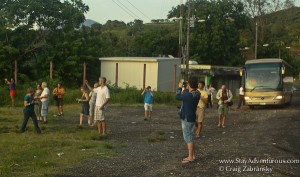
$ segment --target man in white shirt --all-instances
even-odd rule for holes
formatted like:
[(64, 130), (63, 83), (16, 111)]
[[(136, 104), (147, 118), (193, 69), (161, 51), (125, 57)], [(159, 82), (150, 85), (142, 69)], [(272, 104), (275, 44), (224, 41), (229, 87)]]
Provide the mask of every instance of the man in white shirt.
[(239, 101), (237, 109), (241, 109), (240, 108), (243, 102), (243, 105), (245, 105), (244, 98), (244, 89), (242, 85), (239, 90)]
[(110, 93), (108, 88), (106, 85), (106, 78), (104, 77), (100, 77), (99, 80), (99, 87), (95, 88), (93, 88), (89, 85), (88, 81), (86, 81), (86, 85), (89, 89), (90, 90), (95, 92), (96, 93), (97, 93), (95, 108), (94, 119), (95, 120), (97, 121), (98, 133), (103, 135), (107, 134), (106, 133), (105, 112), (107, 107), (108, 106), (106, 106), (110, 98)]
[(43, 119), (45, 124), (47, 123), (47, 119), (48, 113), (49, 103), (50, 91), (47, 87), (47, 83), (45, 82), (43, 82), (42, 85), (43, 91), (40, 97), (42, 105), (41, 112), (41, 116)]

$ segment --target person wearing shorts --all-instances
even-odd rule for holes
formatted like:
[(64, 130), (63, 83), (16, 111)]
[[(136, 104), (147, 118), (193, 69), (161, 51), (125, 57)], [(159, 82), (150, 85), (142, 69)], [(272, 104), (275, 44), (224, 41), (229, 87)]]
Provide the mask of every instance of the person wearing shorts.
[(225, 84), (222, 84), (221, 88), (217, 93), (216, 97), (219, 101), (218, 103), (219, 107), (218, 108), (219, 120), (218, 127), (226, 128), (225, 127), (225, 125), (224, 125), (226, 117), (228, 116), (228, 111), (229, 109), (227, 103), (231, 101), (233, 97), (232, 92), (228, 89), (226, 88)]
[(49, 103), (50, 91), (47, 87), (47, 83), (45, 82), (43, 82), (42, 85), (43, 90), (41, 96), (39, 97), (41, 101), (42, 105), (41, 110), (41, 116), (43, 119), (43, 123), (45, 123), (46, 125), (47, 121), (48, 113)]
[(63, 116), (63, 109), (64, 99), (63, 99), (65, 92), (64, 88), (63, 88), (61, 83), (58, 83), (56, 88), (53, 90), (53, 94), (57, 96), (57, 99), (55, 100), (57, 108), (58, 116)]
[(196, 127), (197, 125), (196, 134), (196, 138), (199, 138), (202, 130), (202, 123), (204, 118), (205, 106), (208, 101), (208, 93), (204, 90), (205, 84), (203, 81), (200, 81), (198, 84), (198, 91), (201, 93), (201, 97), (198, 103), (196, 114), (197, 120), (197, 122)]
[(16, 94), (16, 86), (15, 82), (13, 78), (12, 77), (10, 83), (6, 78), (5, 80), (5, 84), (9, 85), (10, 94), (12, 107), (15, 107), (14, 98)]
[(200, 98), (200, 93), (197, 89), (198, 82), (196, 78), (191, 77), (188, 82), (188, 91), (184, 91), (182, 82), (179, 84), (179, 88), (176, 95), (176, 99), (182, 101), (182, 103), (180, 111), (180, 117), (182, 125), (183, 137), (187, 145), (188, 151), (188, 157), (182, 159), (181, 163), (187, 163), (192, 162), (196, 159), (194, 141), (193, 143), (194, 137), (194, 127), (196, 120), (196, 114), (197, 106), (199, 102)]
[(106, 85), (106, 78), (104, 77), (100, 77), (99, 80), (99, 87), (95, 88), (93, 88), (89, 85), (88, 81), (85, 81), (86, 85), (89, 89), (91, 91), (93, 91), (97, 93), (95, 108), (94, 118), (97, 122), (98, 133), (104, 135), (106, 135), (106, 125), (105, 118), (106, 120), (105, 114), (110, 97), (110, 93), (108, 88)]
[(78, 98), (78, 102), (82, 103), (82, 107), (80, 115), (80, 125), (82, 125), (83, 119), (83, 118), (85, 115), (88, 119), (88, 124), (91, 126), (93, 126), (93, 122), (90, 120), (89, 111), (89, 96), (85, 87), (83, 86), (81, 86), (80, 89), (82, 93), (82, 96), (79, 100)]
[(152, 115), (153, 99), (153, 92), (151, 90), (151, 86), (148, 86), (148, 87), (144, 89), (141, 95), (145, 96), (144, 97), (144, 102), (145, 116), (144, 120), (147, 120), (148, 118), (151, 119)]

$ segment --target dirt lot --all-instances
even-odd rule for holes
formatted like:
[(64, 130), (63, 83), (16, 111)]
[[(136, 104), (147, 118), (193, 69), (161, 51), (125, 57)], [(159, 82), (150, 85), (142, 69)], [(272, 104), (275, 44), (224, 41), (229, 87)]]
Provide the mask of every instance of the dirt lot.
[[(110, 106), (107, 116), (107, 121), (109, 129), (109, 138), (118, 153), (117, 157), (102, 159), (95, 159), (83, 162), (81, 167), (72, 169), (68, 169), (62, 174), (57, 174), (58, 177), (77, 176), (96, 176), (100, 177), (113, 176), (127, 177), (140, 176), (158, 177), (163, 176), (184, 176), (188, 177), (205, 176), (292, 176), (300, 176), (300, 104), (300, 93), (293, 99), (293, 104), (283, 109), (269, 108), (257, 108), (251, 111), (248, 107), (244, 107), (240, 110), (231, 110), (229, 118), (226, 122), (226, 128), (222, 129), (217, 127), (217, 112), (216, 107), (213, 109), (207, 109), (204, 124), (202, 138), (195, 140), (198, 158), (195, 162), (188, 164), (181, 164), (182, 157), (186, 156), (186, 146), (183, 140), (180, 121), (177, 114), (178, 110), (175, 106), (155, 106), (153, 120), (149, 121), (143, 121), (143, 107), (136, 106), (124, 107)], [(219, 160), (233, 160), (233, 163), (223, 162)], [(289, 161), (285, 162), (282, 160), (295, 160), (296, 158), (298, 162)]]

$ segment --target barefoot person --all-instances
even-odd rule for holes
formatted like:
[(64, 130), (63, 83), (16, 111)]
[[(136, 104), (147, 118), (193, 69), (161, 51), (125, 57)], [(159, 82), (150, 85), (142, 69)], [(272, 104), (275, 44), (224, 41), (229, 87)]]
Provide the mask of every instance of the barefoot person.
[(144, 120), (147, 120), (149, 118), (150, 120), (152, 115), (153, 99), (153, 92), (151, 91), (151, 87), (149, 86), (146, 88), (145, 88), (141, 94), (142, 95), (144, 96), (144, 102), (145, 116)]
[(182, 103), (180, 111), (180, 117), (182, 124), (183, 137), (187, 145), (188, 151), (188, 157), (182, 159), (182, 163), (187, 163), (192, 162), (196, 159), (194, 143), (193, 141), (194, 139), (194, 127), (196, 120), (196, 112), (198, 103), (200, 99), (200, 93), (201, 92), (197, 91), (197, 87), (198, 83), (196, 78), (190, 78), (188, 81), (188, 91), (184, 91), (182, 87), (183, 87), (181, 83), (179, 84), (179, 88), (176, 95), (176, 99), (182, 101)]
[(40, 97), (42, 105), (41, 111), (41, 115), (43, 119), (43, 123), (45, 123), (46, 125), (47, 121), (48, 113), (49, 103), (50, 91), (47, 87), (47, 83), (45, 82), (43, 82), (42, 85), (42, 89), (43, 89), (42, 93)]
[(91, 124), (92, 126), (89, 114), (89, 96), (85, 87), (83, 86), (81, 86), (80, 89), (82, 93), (82, 95), (80, 99), (77, 99), (79, 103), (82, 103), (82, 109), (80, 115), (80, 125), (82, 125), (83, 119), (83, 118), (85, 115), (88, 119), (88, 123), (91, 127)]
[(15, 82), (13, 78), (11, 78), (11, 81), (7, 81), (9, 80), (5, 79), (5, 84), (9, 85), (10, 94), (12, 107), (16, 107), (15, 106), (14, 98), (16, 94), (16, 86)]
[(106, 78), (104, 77), (100, 77), (99, 80), (99, 87), (97, 88), (92, 88), (86, 80), (86, 84), (87, 86), (92, 92), (92, 90), (97, 93), (96, 101), (96, 105), (95, 110), (94, 119), (97, 121), (98, 133), (104, 135), (106, 134), (106, 129), (105, 114), (108, 102), (109, 102), (110, 97), (110, 93), (108, 88), (106, 85)]
[(20, 133), (24, 133), (29, 119), (31, 117), (33, 121), (34, 126), (37, 133), (40, 134), (41, 132), (40, 127), (39, 129), (37, 118), (34, 109), (34, 100), (33, 98), (34, 90), (33, 88), (29, 88), (28, 87), (26, 96), (24, 98), (24, 110), (23, 108), (24, 117), (22, 125), (20, 131)]
[(198, 90), (201, 94), (201, 97), (198, 103), (196, 115), (197, 117), (197, 125), (196, 134), (196, 138), (199, 138), (202, 130), (202, 123), (204, 118), (205, 106), (208, 101), (208, 93), (204, 90), (205, 84), (203, 81), (200, 81), (198, 84)]
[(58, 83), (56, 88), (53, 90), (53, 94), (56, 96), (56, 100), (55, 100), (57, 108), (58, 116), (63, 116), (63, 107), (64, 101), (63, 99), (65, 92), (64, 88), (63, 88), (61, 83)]
[(224, 125), (226, 117), (227, 117), (228, 113), (228, 102), (230, 102), (232, 100), (233, 96), (230, 90), (226, 88), (225, 84), (222, 84), (221, 88), (217, 93), (216, 98), (220, 101), (218, 102), (219, 108), (218, 107), (219, 120), (218, 127), (226, 128), (225, 127), (225, 125)]

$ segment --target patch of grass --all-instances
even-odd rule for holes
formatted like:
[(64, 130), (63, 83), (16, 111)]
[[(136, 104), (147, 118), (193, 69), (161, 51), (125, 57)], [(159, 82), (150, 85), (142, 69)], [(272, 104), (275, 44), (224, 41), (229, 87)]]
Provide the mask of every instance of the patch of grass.
[(153, 136), (146, 139), (148, 142), (158, 142), (165, 141), (166, 140), (165, 136), (164, 138), (165, 132), (161, 131), (156, 131), (154, 135)]
[(161, 142), (167, 140), (165, 138), (159, 135), (158, 135), (154, 137), (151, 137), (147, 138), (147, 141), (150, 143), (157, 142)]
[(9, 133), (11, 128), (10, 128), (7, 126), (3, 126), (1, 127), (0, 128), (0, 133)]
[[(0, 133), (0, 158), (0, 176), (29, 176), (33, 177), (48, 176), (52, 176), (55, 174), (61, 174), (64, 169), (75, 167), (79, 165), (82, 161), (93, 158), (108, 158), (114, 156), (113, 146), (106, 137), (104, 141), (97, 141), (93, 140), (93, 137), (99, 136), (97, 132), (93, 127), (83, 126), (78, 128), (75, 125), (74, 117), (78, 116), (77, 112), (74, 113), (74, 110), (80, 110), (81, 105), (77, 104), (72, 105), (64, 105), (64, 111), (65, 115), (63, 119), (57, 119), (49, 115), (48, 121), (49, 123), (45, 125), (40, 124), (43, 134), (39, 135), (35, 133), (35, 129), (31, 120), (28, 121), (26, 132), (22, 134), (18, 133), (23, 120), (22, 107), (18, 107), (13, 111), (9, 108), (0, 107), (0, 117), (1, 123), (0, 128), (0, 132), (8, 132), (6, 133)], [(52, 106), (51, 105), (49, 113), (56, 113), (56, 107)], [(105, 154), (105, 156), (97, 156), (97, 154)], [(13, 124), (10, 122), (16, 122)]]
[(104, 147), (107, 149), (113, 149), (113, 145), (110, 143), (104, 143)]
[(120, 144), (120, 148), (121, 147), (125, 148), (129, 146), (128, 145), (127, 143), (124, 143)]
[(156, 131), (157, 135), (164, 135), (166, 133), (162, 131), (157, 131), (157, 133)]

